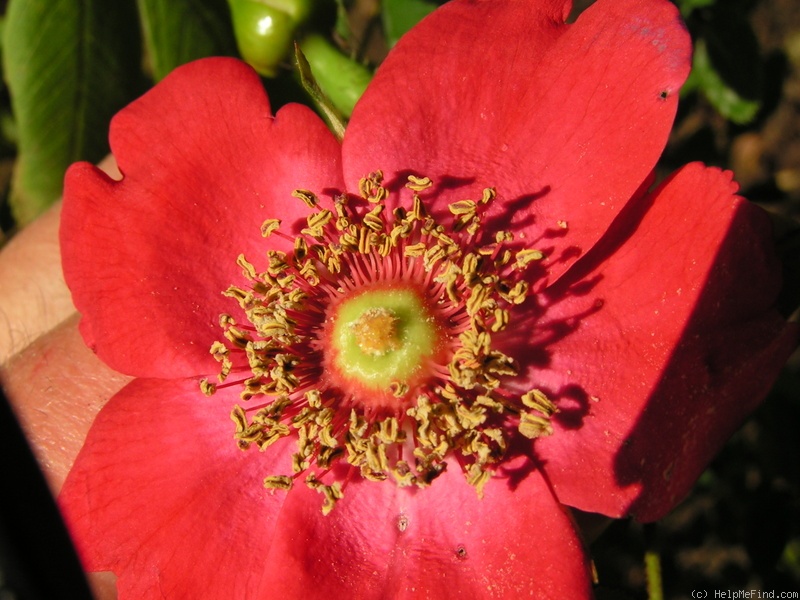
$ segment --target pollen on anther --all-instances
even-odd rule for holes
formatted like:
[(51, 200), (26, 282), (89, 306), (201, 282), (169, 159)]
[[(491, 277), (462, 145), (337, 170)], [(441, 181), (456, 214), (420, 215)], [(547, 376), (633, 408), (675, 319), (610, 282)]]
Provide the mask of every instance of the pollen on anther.
[(268, 237), (274, 232), (278, 230), (281, 224), (280, 219), (268, 219), (263, 222), (261, 229), (261, 233), (264, 238)]

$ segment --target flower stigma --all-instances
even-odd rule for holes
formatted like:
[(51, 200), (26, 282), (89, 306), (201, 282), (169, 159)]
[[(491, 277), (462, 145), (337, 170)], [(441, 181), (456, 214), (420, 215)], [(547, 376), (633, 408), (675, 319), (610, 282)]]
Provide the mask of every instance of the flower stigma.
[(504, 458), (512, 437), (533, 439), (552, 434), (551, 416), (558, 410), (544, 392), (533, 388), (521, 393), (506, 384), (520, 373), (516, 360), (499, 349), (493, 340), (508, 326), (513, 309), (528, 300), (530, 268), (546, 259), (542, 251), (522, 247), (507, 230), (488, 233), (481, 227), (484, 211), (497, 195), (493, 188), (483, 189), (479, 200), (465, 199), (450, 204), (447, 227), (427, 213), (423, 196), (434, 186), (430, 178), (409, 176), (402, 195), (411, 194), (409, 208), (386, 209), (389, 193), (378, 170), (359, 181), (359, 195), (338, 194), (329, 209), (309, 190), (295, 190), (292, 195), (311, 208), (304, 228), (294, 238), (282, 232), (278, 218), (263, 222), (262, 236), (280, 236), (293, 243), (293, 252), (267, 250), (262, 271), (240, 254), (237, 262), (247, 283), (230, 287), (222, 293), (237, 302), (239, 310), (219, 317), (225, 340), (213, 344), (210, 351), (221, 367), (215, 382), (204, 378), (199, 384), (206, 396), (223, 387), (237, 386), (242, 403), (232, 409), (235, 440), (243, 451), (254, 445), (263, 451), (286, 436), (296, 439), (290, 474), (267, 476), (263, 484), (269, 489), (290, 489), (298, 478), (323, 495), (323, 514), (328, 514), (342, 496), (353, 469), (369, 482), (393, 479), (398, 486), (428, 487), (447, 467), (449, 459), (458, 464), (478, 495)]
[[(384, 307), (368, 308), (355, 320), (348, 324), (357, 347), (362, 353), (372, 356), (383, 356), (390, 352), (395, 352), (399, 347), (399, 343), (397, 327), (399, 319), (397, 315), (393, 310)], [(343, 338), (341, 342), (343, 347), (346, 343), (347, 329), (341, 327)], [(347, 361), (343, 359), (342, 366), (347, 368)]]

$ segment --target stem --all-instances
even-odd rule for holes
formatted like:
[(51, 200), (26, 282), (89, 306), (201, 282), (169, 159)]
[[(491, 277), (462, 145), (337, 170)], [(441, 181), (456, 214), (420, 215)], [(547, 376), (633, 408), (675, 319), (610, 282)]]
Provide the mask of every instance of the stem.
[(649, 600), (663, 600), (663, 589), (661, 567), (660, 554), (656, 537), (656, 523), (644, 524), (644, 531), (646, 548), (644, 557), (644, 561), (647, 583), (647, 594)]

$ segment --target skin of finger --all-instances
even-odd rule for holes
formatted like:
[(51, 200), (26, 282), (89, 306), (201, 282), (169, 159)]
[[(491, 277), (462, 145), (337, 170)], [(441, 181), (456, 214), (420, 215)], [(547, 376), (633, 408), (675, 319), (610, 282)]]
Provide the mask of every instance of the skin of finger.
[[(86, 347), (77, 329), (78, 315), (75, 314), (15, 355), (0, 371), (0, 380), (44, 473), (53, 495), (57, 495), (82, 445), (95, 416), (110, 397), (122, 388), (130, 379), (111, 370)], [(115, 576), (110, 573), (89, 574), (89, 580), (95, 597), (99, 600), (112, 600), (116, 597)]]
[(0, 378), (17, 416), (32, 446), (54, 495), (58, 492), (81, 447), (96, 414), (109, 398), (128, 382), (129, 378), (112, 371), (86, 347), (77, 329), (78, 316), (74, 315), (33, 343), (12, 358), (0, 372)]
[(51, 329), (75, 311), (69, 292), (61, 274), (58, 235), (60, 203), (51, 208), (36, 221), (13, 238), (0, 254), (0, 364), (25, 347), (43, 333)]
[[(61, 206), (59, 202), (14, 237), (0, 251), (0, 384), (5, 390), (33, 448), (53, 494), (57, 494), (82, 445), (94, 417), (107, 400), (129, 380), (110, 370), (85, 346), (77, 328), (78, 317), (62, 274), (58, 236)], [(87, 576), (96, 600), (116, 600), (115, 575), (110, 573), (92, 573)], [(98, 166), (115, 179), (122, 178), (113, 157), (108, 157)]]
[[(52, 207), (33, 223), (13, 237), (0, 252), (0, 365), (19, 352), (41, 335), (49, 331), (75, 312), (68, 289), (62, 274), (58, 234), (61, 207), (60, 202)], [(122, 177), (112, 156), (107, 158), (98, 166), (113, 178), (118, 179)]]

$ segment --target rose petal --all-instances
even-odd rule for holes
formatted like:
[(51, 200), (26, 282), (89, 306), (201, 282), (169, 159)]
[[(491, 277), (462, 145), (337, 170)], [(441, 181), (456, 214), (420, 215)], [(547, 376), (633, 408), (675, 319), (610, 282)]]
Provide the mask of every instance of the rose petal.
[(541, 475), (527, 458), (518, 458), (487, 484), (482, 501), (454, 464), (426, 490), (399, 489), (394, 483), (353, 480), (331, 514), (321, 515), (322, 496), (298, 482), (288, 494), (268, 492), (260, 485), (264, 475), (286, 472), (293, 444), (277, 443), (264, 453), (237, 450), (227, 412), (234, 400), (225, 389), (209, 400), (198, 394), (195, 384), (139, 379), (127, 386), (101, 411), (58, 499), (88, 570), (110, 570), (117, 574), (120, 595), (134, 597), (265, 597), (278, 590), (284, 598), (313, 598), (347, 593), (360, 598), (445, 596), (458, 590), (473, 598), (499, 598), (534, 592), (534, 597), (588, 597), (590, 587), (586, 554), (567, 514), (556, 502)]
[(345, 489), (345, 494), (328, 516), (320, 516), (321, 495), (297, 485), (284, 503), (274, 545), (265, 564), (276, 581), (280, 578), (281, 596), (311, 598), (349, 597), (362, 599), (399, 598), (586, 598), (591, 597), (588, 560), (569, 518), (554, 499), (544, 479), (526, 458), (507, 464), (508, 472), (487, 482), (484, 498), (479, 499), (474, 488), (467, 484), (456, 462), (426, 489), (397, 488), (393, 482), (374, 483), (354, 478)]
[(559, 402), (555, 435), (537, 441), (537, 448), (559, 499), (568, 505), (613, 516), (631, 513), (644, 520), (658, 519), (681, 499), (725, 440), (762, 399), (797, 341), (797, 328), (788, 324), (772, 309), (780, 284), (780, 269), (773, 254), (769, 220), (761, 210), (738, 197), (730, 174), (695, 163), (680, 170), (653, 194), (625, 213), (598, 247), (548, 292), (555, 302), (536, 326), (550, 341), (541, 340), (543, 354), (536, 359), (529, 375), (533, 385), (545, 387)]
[(307, 207), (289, 195), (293, 189), (340, 187), (339, 145), (320, 120), (308, 108), (289, 104), (273, 119), (259, 79), (250, 67), (231, 59), (207, 59), (179, 68), (151, 91), (118, 114), (112, 123), (110, 143), (125, 179), (116, 183), (87, 163), (74, 165), (67, 174), (61, 233), (64, 271), (76, 305), (83, 316), (82, 330), (88, 342), (105, 362), (122, 373), (150, 377), (176, 377), (203, 374), (217, 370), (207, 348), (219, 337), (218, 314), (235, 310), (237, 303), (220, 295), (230, 284), (245, 284), (235, 258), (243, 251), (253, 261), (262, 260), (266, 246), (259, 229), (266, 218), (280, 218), (290, 225), (307, 214)]
[(232, 435), (235, 426), (227, 416), (235, 400), (222, 391), (210, 399), (201, 395), (195, 383), (140, 379), (132, 382), (108, 403), (99, 415), (58, 499), (88, 571), (114, 571), (118, 576), (118, 589), (122, 598), (265, 598), (274, 583), (263, 580), (263, 562), (267, 556), (283, 495), (268, 493), (261, 484), (263, 477), (291, 467), (283, 463), (294, 444), (277, 443), (266, 453), (239, 451)]
[[(351, 185), (370, 170), (382, 169), (389, 180), (411, 172), (432, 177), (440, 186), (439, 204), (478, 195), (483, 187), (496, 186), (501, 213), (493, 225), (528, 231), (527, 240), (548, 253), (552, 281), (597, 240), (652, 170), (667, 140), (677, 105), (678, 91), (690, 67), (690, 41), (675, 7), (666, 1), (601, 0), (583, 13), (574, 25), (563, 24), (570, 3), (557, 0), (542, 2), (460, 2), (455, 0), (434, 13), (405, 36), (387, 58), (355, 110), (345, 136), (343, 151), (346, 184)], [(558, 221), (567, 221), (568, 229), (559, 228)]]

